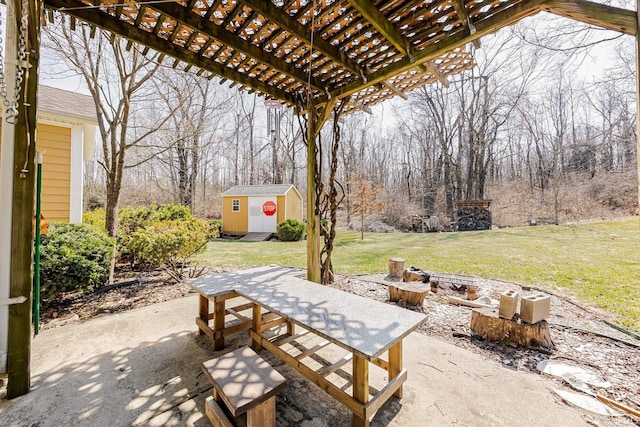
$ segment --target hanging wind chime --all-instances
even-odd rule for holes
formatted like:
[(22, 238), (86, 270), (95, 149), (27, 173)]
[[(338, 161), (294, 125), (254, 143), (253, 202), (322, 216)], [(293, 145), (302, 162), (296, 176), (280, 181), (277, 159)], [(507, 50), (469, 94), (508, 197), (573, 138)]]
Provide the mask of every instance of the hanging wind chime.
[(0, 28), (0, 94), (5, 110), (5, 119), (9, 124), (13, 124), (17, 123), (18, 115), (18, 102), (27, 66), (26, 64), (27, 52), (26, 48), (28, 27), (29, 1), (22, 0), (21, 5), (21, 15), (19, 32), (18, 37), (18, 46), (17, 61), (15, 75), (15, 80), (13, 97), (9, 99), (6, 82), (4, 65), (5, 61), (4, 55), (2, 33)]

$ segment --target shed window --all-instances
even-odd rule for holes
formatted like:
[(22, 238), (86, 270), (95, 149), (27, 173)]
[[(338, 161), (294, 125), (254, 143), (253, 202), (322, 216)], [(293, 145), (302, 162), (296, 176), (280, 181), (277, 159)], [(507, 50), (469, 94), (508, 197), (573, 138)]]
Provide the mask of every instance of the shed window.
[(238, 199), (233, 199), (232, 202), (232, 211), (235, 212), (239, 212), (240, 210), (240, 200)]

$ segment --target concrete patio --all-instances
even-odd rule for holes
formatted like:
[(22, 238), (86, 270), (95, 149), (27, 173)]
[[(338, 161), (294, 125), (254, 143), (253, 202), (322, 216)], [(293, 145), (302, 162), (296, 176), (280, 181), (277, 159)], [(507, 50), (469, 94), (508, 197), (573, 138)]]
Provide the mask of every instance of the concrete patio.
[[(194, 320), (197, 312), (197, 296), (185, 298), (44, 331), (32, 341), (32, 390), (28, 395), (12, 400), (0, 399), (0, 426), (126, 426), (130, 425), (197, 426), (211, 425), (204, 414), (204, 399), (211, 394), (211, 387), (200, 367), (201, 362), (249, 343), (246, 333), (237, 334), (222, 352), (214, 352), (206, 338), (198, 335)], [(510, 370), (470, 352), (414, 332), (404, 342), (404, 360), (409, 373), (402, 400), (391, 399), (374, 417), (372, 426), (440, 426), (454, 424), (460, 426), (581, 426), (587, 424), (581, 412), (556, 400), (548, 388), (557, 386), (550, 380), (538, 375)], [(350, 426), (351, 413), (314, 385), (264, 350), (260, 354), (288, 379), (288, 389), (277, 398), (277, 419), (281, 426)], [(598, 418), (607, 425), (606, 418)]]

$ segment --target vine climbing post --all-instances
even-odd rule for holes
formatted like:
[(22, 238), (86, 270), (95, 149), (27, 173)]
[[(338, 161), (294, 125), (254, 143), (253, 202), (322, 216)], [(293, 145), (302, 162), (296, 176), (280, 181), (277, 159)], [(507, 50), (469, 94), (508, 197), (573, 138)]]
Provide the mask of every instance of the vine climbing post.
[[(334, 109), (338, 102), (337, 98), (329, 100), (324, 106), (317, 108), (310, 101), (307, 105), (307, 127), (306, 131), (307, 151), (307, 276), (308, 280), (324, 284), (331, 283), (333, 279), (331, 256), (335, 234), (335, 212), (339, 203), (336, 197), (336, 188), (335, 172), (337, 168), (337, 146), (340, 136), (335, 134), (339, 132), (339, 126), (334, 126), (334, 142), (332, 150), (332, 160), (328, 188), (323, 181), (320, 150), (319, 134), (324, 124), (335, 114), (334, 121), (341, 114), (342, 108)], [(329, 232), (321, 227), (321, 217), (325, 214), (329, 211), (331, 222)], [(321, 240), (324, 240), (324, 247), (321, 247)], [(325, 192), (327, 187), (330, 193)]]
[(307, 110), (307, 279), (312, 282), (321, 283), (320, 236), (320, 219), (317, 207), (317, 184), (316, 180), (317, 172), (317, 145), (316, 136), (320, 127), (317, 120), (317, 111), (310, 101)]
[(18, 68), (22, 67), (23, 74), (22, 85), (16, 84), (17, 104), (13, 106), (14, 133), (12, 201), (13, 210), (11, 219), (10, 288), (10, 298), (27, 297), (24, 302), (10, 305), (7, 368), (8, 373), (7, 398), (14, 398), (28, 393), (30, 389), (30, 364), (31, 330), (33, 243), (33, 220), (35, 204), (35, 189), (36, 167), (35, 163), (36, 141), (36, 107), (40, 42), (40, 26), (42, 15), (42, 0), (11, 0), (6, 4), (23, 13), (16, 17), (17, 25), (21, 29), (18, 39)]

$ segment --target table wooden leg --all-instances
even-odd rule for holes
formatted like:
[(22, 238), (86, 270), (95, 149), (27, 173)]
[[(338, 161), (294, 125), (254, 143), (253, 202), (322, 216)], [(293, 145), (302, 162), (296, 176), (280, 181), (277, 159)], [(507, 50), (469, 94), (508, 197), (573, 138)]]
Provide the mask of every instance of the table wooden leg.
[(214, 339), (214, 350), (222, 350), (224, 347), (224, 337), (223, 332), (225, 325), (225, 300), (218, 301), (218, 300), (214, 298), (214, 317), (213, 321)]
[[(261, 314), (261, 306), (257, 303), (253, 305), (252, 324), (252, 328), (255, 333), (260, 334)], [(257, 340), (253, 340), (252, 347), (256, 352), (260, 351), (262, 347), (260, 342)]]
[(292, 336), (295, 334), (295, 324), (293, 321), (289, 320), (287, 322), (287, 335)]
[[(199, 319), (206, 325), (208, 325), (209, 319), (209, 302), (208, 298), (200, 294), (199, 297)], [(199, 327), (199, 335), (203, 335), (205, 332)]]
[[(390, 381), (394, 378), (401, 372), (403, 364), (402, 347), (402, 340), (397, 343), (389, 349), (389, 353), (388, 376)], [(401, 399), (403, 395), (403, 389), (401, 385), (393, 395)]]
[(276, 427), (276, 402), (275, 395), (264, 402), (251, 409), (247, 413), (247, 427)]
[[(353, 361), (352, 386), (354, 399), (364, 404), (368, 403), (369, 397), (369, 381), (368, 377), (369, 365), (367, 360), (354, 354)], [(369, 427), (369, 419), (363, 419), (358, 415), (354, 413), (353, 416), (352, 427)]]

